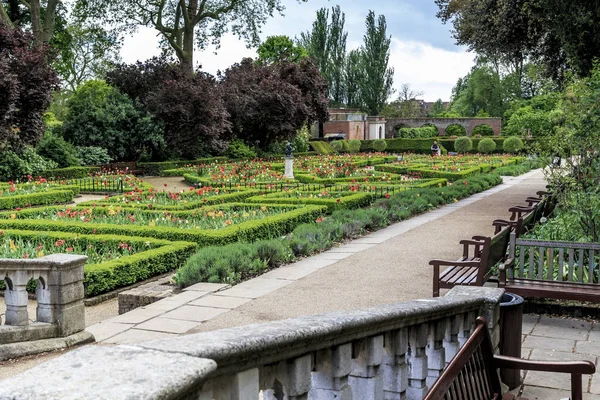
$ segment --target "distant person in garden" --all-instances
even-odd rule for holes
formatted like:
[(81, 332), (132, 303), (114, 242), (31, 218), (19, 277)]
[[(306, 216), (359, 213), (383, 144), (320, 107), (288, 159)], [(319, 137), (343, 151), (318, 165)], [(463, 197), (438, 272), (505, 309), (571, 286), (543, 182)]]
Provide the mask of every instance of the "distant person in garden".
[(431, 147), (432, 156), (440, 156), (441, 154), (441, 149), (439, 145), (438, 146), (437, 141), (434, 141), (432, 146)]

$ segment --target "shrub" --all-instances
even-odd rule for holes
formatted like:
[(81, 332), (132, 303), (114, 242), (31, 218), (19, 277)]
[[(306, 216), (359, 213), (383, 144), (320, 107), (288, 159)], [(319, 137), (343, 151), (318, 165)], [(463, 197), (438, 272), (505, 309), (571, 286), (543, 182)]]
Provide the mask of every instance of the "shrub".
[(492, 153), (496, 148), (496, 143), (490, 138), (485, 138), (480, 141), (477, 148), (479, 152), (489, 154), (487, 153)]
[(350, 140), (349, 142), (348, 140), (349, 152), (352, 153), (356, 153), (360, 152), (361, 142), (360, 140)]
[(263, 240), (255, 243), (258, 258), (267, 262), (269, 267), (276, 267), (294, 260), (294, 255), (289, 245), (289, 241), (284, 241), (280, 239), (272, 239), (270, 240)]
[(344, 151), (344, 145), (343, 140), (334, 140), (336, 141), (332, 141), (330, 144), (334, 151), (339, 153)]
[(471, 150), (472, 150), (473, 146), (472, 140), (468, 137), (464, 136), (460, 137), (455, 141), (454, 146), (455, 151), (459, 153), (466, 153)]
[(482, 124), (477, 126), (473, 129), (473, 133), (474, 135), (489, 136), (494, 136), (494, 133), (493, 128), (486, 124)]
[(398, 131), (398, 136), (396, 137), (403, 138), (429, 138), (434, 137), (438, 135), (438, 130), (433, 126), (426, 126), (419, 128), (400, 128)]
[(312, 141), (308, 143), (314, 151), (315, 150), (318, 154), (322, 155), (326, 155), (334, 153), (335, 151), (332, 147), (330, 143), (322, 141)]
[(76, 146), (75, 149), (75, 154), (78, 159), (81, 160), (81, 164), (85, 166), (94, 165), (100, 165), (109, 163), (113, 160), (108, 153), (107, 149), (101, 147), (93, 146)]
[(504, 140), (503, 144), (503, 148), (504, 152), (511, 153), (517, 153), (524, 148), (524, 144), (522, 140), (522, 139), (516, 136), (512, 136)]
[(241, 139), (234, 139), (229, 143), (229, 147), (226, 153), (228, 157), (235, 159), (253, 159), (257, 157), (256, 151), (255, 151), (244, 143)]
[(63, 138), (55, 136), (51, 136), (43, 139), (39, 144), (37, 148), (37, 153), (44, 157), (57, 163), (60, 168), (64, 168), (72, 166), (78, 166), (81, 164), (81, 160), (77, 158), (75, 154), (76, 152), (74, 146), (63, 139)]
[(453, 124), (453, 125), (448, 126), (445, 131), (445, 132), (447, 136), (451, 136), (455, 135), (458, 136), (462, 136), (466, 135), (466, 129), (462, 126), (457, 124)]
[(51, 169), (46, 171), (41, 175), (46, 178), (51, 178), (72, 179), (76, 179), (88, 177), (91, 173), (100, 171), (99, 167), (84, 167), (71, 167), (59, 169)]
[(387, 142), (383, 139), (378, 139), (373, 141), (372, 146), (373, 150), (377, 151), (378, 152), (382, 152), (386, 150), (387, 146)]
[(28, 175), (37, 176), (41, 174), (45, 171), (52, 168), (56, 168), (57, 164), (53, 161), (45, 159), (36, 153), (34, 149), (30, 147), (25, 147), (22, 153), (18, 154), (10, 150), (0, 152), (0, 181), (6, 181), (19, 179)]

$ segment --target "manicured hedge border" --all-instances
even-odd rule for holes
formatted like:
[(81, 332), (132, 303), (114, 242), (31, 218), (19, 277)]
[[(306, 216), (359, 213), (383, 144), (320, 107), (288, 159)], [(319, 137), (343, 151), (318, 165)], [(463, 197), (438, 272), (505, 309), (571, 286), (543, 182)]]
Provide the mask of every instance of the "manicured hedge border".
[[(208, 197), (200, 201), (189, 201), (186, 203), (180, 202), (180, 205), (160, 205), (152, 204), (151, 210), (189, 210), (196, 209), (211, 205), (241, 202), (250, 197), (257, 195), (260, 191), (256, 190), (243, 190), (235, 193), (226, 193), (219, 195)], [(149, 209), (148, 205), (149, 203), (123, 203), (115, 199), (122, 199), (123, 195), (119, 196), (115, 196), (105, 200), (97, 201), (90, 201), (78, 204), (82, 206), (91, 206), (101, 204), (120, 206), (130, 208), (145, 209)]]
[[(367, 192), (360, 192), (356, 193), (350, 192), (345, 192), (339, 199), (331, 198), (302, 198), (300, 199), (280, 197), (282, 193), (273, 193), (252, 197), (247, 200), (248, 202), (264, 204), (297, 204), (326, 206), (328, 214), (340, 209), (354, 209), (367, 206), (372, 202), (375, 197), (374, 194)], [(313, 193), (318, 194), (318, 192)]]
[(90, 174), (101, 171), (99, 167), (85, 166), (80, 167), (69, 167), (65, 168), (55, 169), (48, 170), (41, 174), (42, 177), (47, 178), (75, 179), (88, 177)]
[(180, 161), (152, 162), (140, 162), (135, 165), (144, 172), (144, 175), (157, 176), (161, 176), (161, 172), (167, 170), (172, 170), (183, 167), (187, 165), (202, 164), (202, 163), (223, 162), (229, 159), (226, 157), (212, 157), (210, 158), (202, 158), (194, 160)]
[(401, 182), (402, 176), (395, 174), (391, 174), (390, 179), (385, 181), (381, 180), (376, 180), (380, 177), (384, 175), (384, 173), (378, 174), (374, 177), (366, 177), (368, 178), (365, 182), (364, 177), (355, 177), (333, 178), (322, 178), (312, 175), (305, 173), (299, 173), (295, 173), (295, 177), (299, 182), (307, 184), (326, 184), (349, 183), (353, 182), (360, 183), (370, 182), (371, 183), (385, 184), (389, 183), (391, 184)]
[(150, 237), (160, 239), (175, 241), (186, 241), (198, 243), (203, 246), (208, 245), (219, 245), (241, 241), (251, 241), (280, 236), (294, 229), (296, 225), (314, 220), (325, 211), (327, 207), (309, 205), (301, 208), (295, 209), (285, 213), (267, 217), (260, 220), (248, 221), (217, 230), (207, 230), (181, 229), (168, 227), (126, 226), (111, 224), (94, 224), (71, 221), (27, 220), (0, 220), (0, 229), (20, 229), (46, 231), (52, 231), (71, 232), (83, 234), (112, 234), (126, 236)]
[(35, 193), (20, 195), (0, 197), (0, 210), (9, 210), (31, 206), (48, 205), (63, 203), (71, 203), (75, 194), (73, 189), (67, 189), (65, 190), (50, 190), (46, 192)]
[(171, 271), (184, 264), (187, 259), (197, 250), (197, 244), (189, 242), (174, 242), (144, 237), (116, 236), (112, 235), (84, 235), (76, 233), (49, 231), (4, 230), (2, 234), (8, 234), (32, 240), (43, 240), (42, 238), (57, 240), (63, 239), (70, 240), (76, 239), (99, 244), (107, 242), (117, 243), (121, 242), (149, 244), (151, 248), (142, 252), (97, 264), (84, 266), (84, 288), (86, 297), (94, 296), (120, 287), (130, 285), (153, 276)]

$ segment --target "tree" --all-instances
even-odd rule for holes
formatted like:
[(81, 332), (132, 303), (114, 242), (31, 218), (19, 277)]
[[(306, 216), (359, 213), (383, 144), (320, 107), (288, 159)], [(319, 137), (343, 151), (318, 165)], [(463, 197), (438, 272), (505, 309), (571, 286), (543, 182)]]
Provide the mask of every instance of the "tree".
[(147, 98), (148, 109), (164, 123), (164, 137), (167, 145), (173, 153), (182, 159), (194, 159), (201, 156), (219, 153), (226, 149), (227, 143), (231, 129), (230, 116), (226, 109), (221, 89), (211, 75), (197, 71), (194, 75), (184, 74), (177, 80), (167, 80), (156, 91), (149, 94)]
[(19, 151), (26, 145), (36, 146), (43, 134), (43, 115), (50, 103), (52, 91), (58, 88), (58, 78), (55, 71), (48, 64), (48, 56), (46, 47), (42, 46), (31, 47), (33, 38), (31, 34), (25, 33), (18, 28), (12, 29), (5, 23), (0, 20), (0, 148), (12, 147)]
[(53, 65), (70, 91), (74, 90), (85, 81), (103, 77), (110, 68), (113, 63), (118, 62), (120, 58), (119, 54), (120, 44), (115, 36), (100, 27), (86, 26), (76, 24), (68, 26), (64, 31), (57, 33), (54, 42), (60, 42), (58, 56)]
[(353, 108), (363, 108), (363, 104), (361, 90), (362, 83), (364, 79), (364, 65), (362, 55), (359, 50), (353, 50), (348, 53), (345, 64), (344, 75), (345, 86), (344, 84), (345, 95), (344, 96), (347, 106)]
[(366, 19), (366, 26), (367, 30), (364, 36), (364, 43), (361, 48), (362, 58), (364, 65), (364, 79), (362, 80), (361, 89), (362, 100), (367, 111), (372, 115), (378, 115), (385, 105), (389, 96), (394, 92), (392, 90), (394, 69), (388, 67), (390, 52), (391, 37), (386, 37), (386, 31), (387, 27), (386, 20), (384, 15), (380, 15), (376, 23), (375, 13), (371, 10)]
[(49, 43), (53, 35), (57, 10), (62, 3), (60, 0), (48, 0), (44, 1), (36, 0), (2, 0), (0, 3), (0, 21), (2, 20), (10, 27), (24, 27), (30, 22), (33, 35), (33, 43), (37, 46)]
[(416, 98), (422, 96), (424, 92), (414, 91), (412, 90), (410, 84), (401, 84), (397, 100), (385, 106), (380, 114), (388, 118), (416, 118), (421, 116), (421, 101)]
[(345, 92), (344, 65), (346, 57), (346, 53), (347, 33), (344, 29), (345, 21), (345, 15), (341, 10), (340, 6), (334, 6), (331, 11), (331, 22), (329, 22), (329, 11), (325, 8), (318, 10), (316, 19), (313, 23), (312, 31), (302, 33), (299, 42), (307, 51), (310, 56), (314, 58), (315, 62), (328, 85), (329, 91), (329, 97), (332, 102), (337, 105), (343, 105)]
[(259, 62), (267, 65), (282, 62), (298, 62), (309, 56), (304, 48), (294, 43), (293, 40), (286, 36), (270, 36), (259, 46), (258, 50)]
[(326, 86), (315, 65), (308, 59), (298, 63), (283, 63), (266, 66), (258, 65), (250, 59), (244, 59), (241, 63), (233, 65), (220, 76), (226, 107), (230, 114), (234, 135), (250, 145), (266, 149), (272, 143), (285, 140), (292, 140), (303, 126), (318, 120), (324, 120), (327, 116)]
[(465, 46), (481, 55), (509, 64), (520, 86), (523, 78), (527, 61), (536, 61), (545, 67), (546, 73), (560, 83), (569, 69), (583, 76), (589, 75), (594, 59), (600, 55), (600, 23), (597, 17), (600, 13), (600, 2), (584, 0), (577, 0), (566, 2), (559, 0), (512, 0), (508, 1), (488, 0), (435, 0), (439, 8), (438, 16), (445, 22), (452, 22), (457, 43)]
[(443, 113), (446, 109), (442, 100), (443, 99), (438, 99), (430, 108), (428, 116), (431, 117), (435, 117)]
[(113, 159), (117, 161), (138, 161), (143, 154), (154, 151), (162, 146), (162, 127), (151, 115), (137, 109), (128, 97), (103, 81), (88, 81), (79, 87), (68, 100), (68, 112), (63, 125), (64, 138), (71, 143), (78, 146), (96, 146), (106, 148)]
[(78, 2), (76, 13), (81, 16), (85, 16), (108, 25), (116, 25), (131, 29), (141, 26), (147, 26), (156, 29), (163, 39), (164, 47), (175, 53), (181, 65), (191, 74), (194, 70), (194, 60), (193, 55), (195, 48), (204, 48), (210, 44), (219, 45), (221, 36), (229, 30), (249, 43), (258, 46), (260, 28), (274, 12), (282, 13), (284, 9), (282, 0), (182, 0), (178, 1), (156, 0), (139, 0), (133, 1), (111, 0), (87, 0)]
[(451, 110), (464, 117), (474, 117), (483, 110), (493, 117), (501, 117), (508, 107), (508, 103), (511, 98), (506, 92), (505, 81), (490, 65), (483, 63), (479, 63), (473, 67), (470, 73), (466, 76), (458, 81), (457, 86), (453, 91), (454, 95), (452, 101)]

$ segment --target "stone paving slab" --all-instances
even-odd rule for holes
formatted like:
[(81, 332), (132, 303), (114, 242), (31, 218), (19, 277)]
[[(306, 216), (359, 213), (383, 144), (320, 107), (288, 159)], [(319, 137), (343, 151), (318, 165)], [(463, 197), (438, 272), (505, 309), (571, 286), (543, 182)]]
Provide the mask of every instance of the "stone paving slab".
[(203, 322), (213, 318), (224, 313), (228, 311), (227, 309), (216, 308), (212, 307), (199, 306), (191, 305), (187, 305), (180, 307), (163, 315), (161, 317), (187, 321)]
[(221, 296), (214, 296), (210, 295), (191, 302), (189, 305), (210, 307), (228, 309), (233, 309), (238, 307), (246, 303), (251, 301), (252, 299), (241, 298)]
[(87, 331), (94, 335), (96, 341), (100, 342), (127, 330), (133, 327), (135, 324), (127, 324), (117, 323), (106, 321), (86, 328), (86, 332)]
[(130, 329), (104, 341), (104, 343), (113, 344), (132, 344), (139, 343), (142, 341), (147, 341), (170, 338), (179, 336), (177, 335), (179, 334), (146, 330), (136, 329)]
[[(138, 330), (157, 331), (161, 332), (178, 334), (182, 334), (186, 332), (199, 325), (199, 322), (194, 321), (178, 320), (167, 318), (157, 317), (136, 326), (137, 331)], [(141, 338), (141, 341), (146, 341), (145, 339)]]
[(196, 291), (208, 293), (213, 292), (215, 292), (228, 287), (230, 285), (224, 284), (209, 283), (201, 282), (183, 289), (184, 293), (186, 291)]

